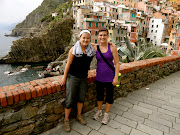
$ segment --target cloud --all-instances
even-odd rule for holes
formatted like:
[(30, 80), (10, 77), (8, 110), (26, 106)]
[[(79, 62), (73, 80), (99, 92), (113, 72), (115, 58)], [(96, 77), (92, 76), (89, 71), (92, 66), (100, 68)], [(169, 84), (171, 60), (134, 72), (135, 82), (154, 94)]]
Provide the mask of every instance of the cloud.
[(35, 9), (41, 4), (43, 0), (0, 0), (0, 24), (10, 24), (18, 22), (23, 21), (27, 15)]

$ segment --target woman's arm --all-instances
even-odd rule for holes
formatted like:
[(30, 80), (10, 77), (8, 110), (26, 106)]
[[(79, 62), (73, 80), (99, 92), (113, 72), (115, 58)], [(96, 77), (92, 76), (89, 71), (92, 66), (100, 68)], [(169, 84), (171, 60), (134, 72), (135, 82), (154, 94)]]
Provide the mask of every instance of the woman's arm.
[(65, 67), (64, 74), (63, 79), (62, 77), (61, 85), (64, 85), (66, 83), (66, 79), (70, 68), (70, 64), (71, 65), (74, 58), (74, 55), (72, 54), (73, 48), (74, 47), (72, 47), (69, 52), (68, 57), (68, 59)]
[(118, 79), (119, 69), (119, 57), (118, 52), (116, 46), (112, 46), (114, 47), (111, 46), (111, 50), (113, 56), (115, 67), (115, 76), (112, 83), (115, 87), (118, 83)]

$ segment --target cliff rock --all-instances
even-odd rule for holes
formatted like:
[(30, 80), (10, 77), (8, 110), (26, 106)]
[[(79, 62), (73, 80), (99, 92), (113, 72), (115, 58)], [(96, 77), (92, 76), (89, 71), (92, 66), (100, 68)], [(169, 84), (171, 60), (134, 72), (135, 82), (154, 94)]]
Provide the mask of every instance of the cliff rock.
[(28, 38), (21, 39), (13, 42), (13, 45), (11, 46), (11, 50), (8, 55), (1, 59), (0, 62), (1, 63), (12, 63), (31, 62), (42, 62), (53, 61), (57, 59), (60, 55), (60, 54), (64, 53), (64, 51), (65, 47), (69, 46), (71, 40), (72, 34), (71, 29), (72, 31), (74, 20), (71, 18), (66, 18), (59, 22), (54, 25), (53, 28), (49, 29), (47, 33), (42, 35), (38, 37)]

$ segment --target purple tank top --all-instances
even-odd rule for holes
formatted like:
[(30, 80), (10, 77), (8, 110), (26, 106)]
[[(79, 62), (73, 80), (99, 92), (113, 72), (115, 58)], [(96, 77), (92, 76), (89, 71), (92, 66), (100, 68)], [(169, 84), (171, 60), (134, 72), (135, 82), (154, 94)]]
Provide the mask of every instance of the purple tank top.
[[(102, 58), (97, 49), (96, 53), (97, 65), (96, 76), (96, 80), (102, 82), (112, 82), (114, 78), (114, 72), (106, 63)], [(114, 67), (113, 61), (113, 57), (111, 51), (109, 43), (108, 44), (108, 51), (106, 53), (102, 53), (102, 54), (109, 63)]]

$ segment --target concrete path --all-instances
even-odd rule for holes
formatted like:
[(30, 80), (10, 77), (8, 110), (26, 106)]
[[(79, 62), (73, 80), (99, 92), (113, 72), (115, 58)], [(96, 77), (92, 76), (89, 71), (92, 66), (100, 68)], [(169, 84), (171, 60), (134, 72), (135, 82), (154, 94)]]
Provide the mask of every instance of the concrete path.
[(57, 127), (42, 134), (43, 135), (180, 135), (180, 71), (167, 76), (163, 79), (159, 80), (154, 83), (149, 85), (129, 94), (127, 97), (117, 99), (112, 106), (110, 114), (110, 120), (108, 125), (102, 125), (101, 122), (102, 118), (98, 121), (93, 120), (93, 116), (95, 113), (96, 108), (92, 111), (85, 114), (84, 115), (87, 122), (86, 126), (81, 125), (74, 119), (71, 123), (72, 131), (69, 133), (65, 133), (63, 129), (63, 124), (59, 124)]

